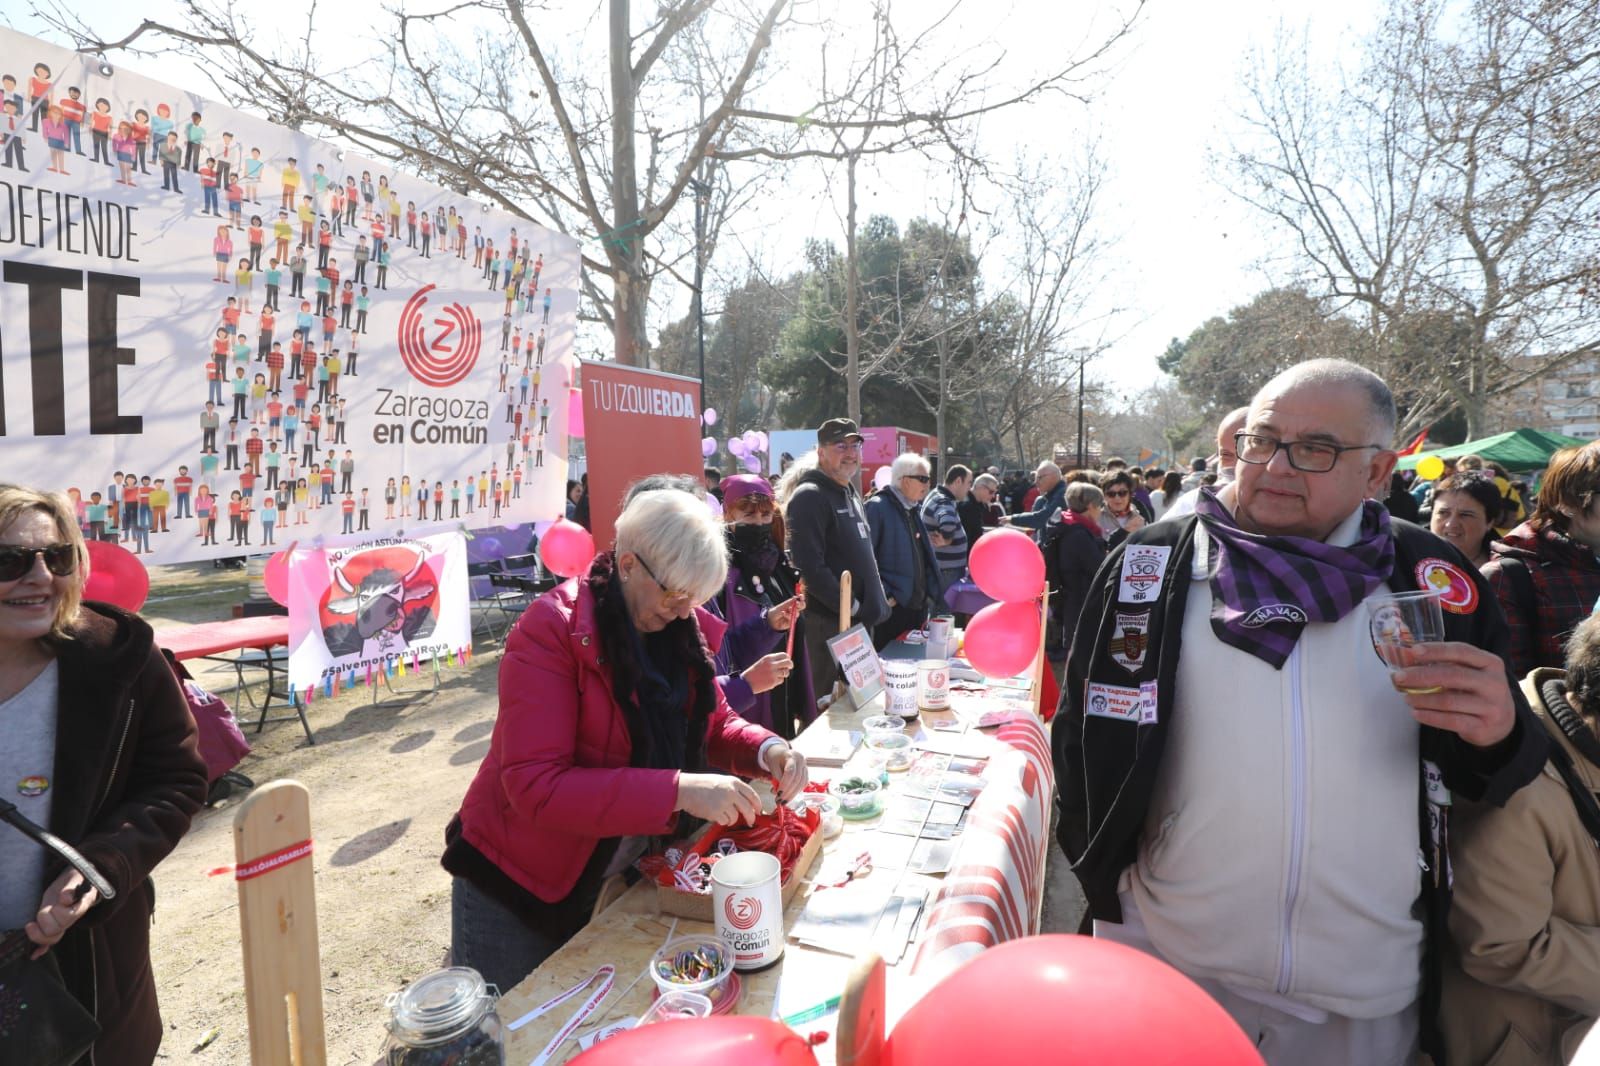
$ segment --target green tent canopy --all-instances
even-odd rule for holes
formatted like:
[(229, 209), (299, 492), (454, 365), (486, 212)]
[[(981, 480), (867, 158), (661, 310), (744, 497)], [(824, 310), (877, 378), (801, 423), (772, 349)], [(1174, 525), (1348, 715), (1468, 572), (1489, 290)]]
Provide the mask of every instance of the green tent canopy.
[(1399, 470), (1413, 469), (1420, 460), (1430, 455), (1445, 459), (1457, 458), (1464, 455), (1477, 454), (1487, 461), (1497, 462), (1513, 473), (1529, 472), (1544, 468), (1553, 454), (1560, 449), (1590, 443), (1585, 440), (1528, 428), (1523, 428), (1461, 444), (1401, 457), (1396, 465)]

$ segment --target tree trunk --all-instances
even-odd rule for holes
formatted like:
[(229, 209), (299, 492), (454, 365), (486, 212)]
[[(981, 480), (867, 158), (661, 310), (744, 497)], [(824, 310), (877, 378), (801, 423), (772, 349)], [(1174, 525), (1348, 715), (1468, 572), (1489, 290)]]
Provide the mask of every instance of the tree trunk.
[(860, 370), (860, 337), (858, 315), (858, 276), (856, 219), (857, 215), (856, 182), (857, 155), (853, 153), (847, 159), (846, 277), (846, 289), (844, 330), (846, 343), (847, 412), (850, 419), (860, 426), (862, 420)]
[(642, 235), (639, 217), (635, 138), (636, 87), (633, 80), (630, 0), (610, 0), (609, 44), (612, 99), (612, 232), (605, 240), (609, 260), (614, 269), (614, 357), (617, 363), (633, 365), (648, 348), (646, 324), (649, 284), (642, 269)]

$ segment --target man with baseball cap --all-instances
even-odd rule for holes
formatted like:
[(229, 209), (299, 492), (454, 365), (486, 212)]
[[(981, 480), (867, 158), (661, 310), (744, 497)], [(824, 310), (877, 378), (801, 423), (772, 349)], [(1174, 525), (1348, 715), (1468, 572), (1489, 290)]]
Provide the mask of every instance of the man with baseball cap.
[(861, 466), (862, 437), (855, 422), (845, 418), (828, 419), (817, 431), (816, 466), (802, 474), (785, 504), (786, 535), (792, 561), (805, 581), (807, 606), (804, 633), (814, 691), (819, 695), (830, 691), (837, 673), (825, 642), (837, 633), (840, 610), (840, 576), (847, 571), (852, 574), (850, 620), (870, 629), (888, 617), (889, 609), (874, 555), (868, 523), (856, 482)]

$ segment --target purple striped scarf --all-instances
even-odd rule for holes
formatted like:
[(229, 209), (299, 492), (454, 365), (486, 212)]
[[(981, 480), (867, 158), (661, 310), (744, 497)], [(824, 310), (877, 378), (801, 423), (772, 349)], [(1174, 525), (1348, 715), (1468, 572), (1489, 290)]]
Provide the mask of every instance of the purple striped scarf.
[(1212, 595), (1211, 625), (1220, 640), (1281, 669), (1307, 623), (1337, 622), (1388, 580), (1394, 565), (1394, 545), (1387, 511), (1375, 501), (1364, 502), (1358, 541), (1347, 548), (1299, 537), (1262, 535), (1244, 531), (1210, 488), (1204, 488), (1197, 499), (1196, 512), (1210, 537), (1209, 582)]

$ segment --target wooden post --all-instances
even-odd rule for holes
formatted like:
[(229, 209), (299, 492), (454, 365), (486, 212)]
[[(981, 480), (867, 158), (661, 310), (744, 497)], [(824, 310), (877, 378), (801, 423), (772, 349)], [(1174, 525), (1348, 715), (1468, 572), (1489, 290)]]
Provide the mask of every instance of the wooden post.
[(254, 1066), (326, 1066), (322, 989), (315, 902), (308, 790), (296, 781), (280, 780), (259, 788), (243, 801), (233, 821), (251, 1061)]
[[(839, 616), (839, 633), (845, 633), (851, 626), (853, 593), (852, 588), (853, 579), (851, 571), (845, 570), (840, 577)], [(837, 705), (849, 692), (844, 680), (836, 680), (832, 692), (832, 704)]]
[(886, 970), (882, 957), (870, 950), (855, 960), (842, 993), (837, 1026), (835, 1061), (837, 1066), (878, 1066), (883, 1058), (886, 1020), (885, 1009)]
[(1045, 653), (1045, 646), (1048, 634), (1048, 610), (1050, 591), (1047, 587), (1040, 602), (1040, 639), (1031, 673), (1033, 684), (1033, 703), (1035, 714), (1042, 717), (1043, 713), (1042, 703), (1044, 690), (1043, 679), (1043, 671), (1051, 668)]

